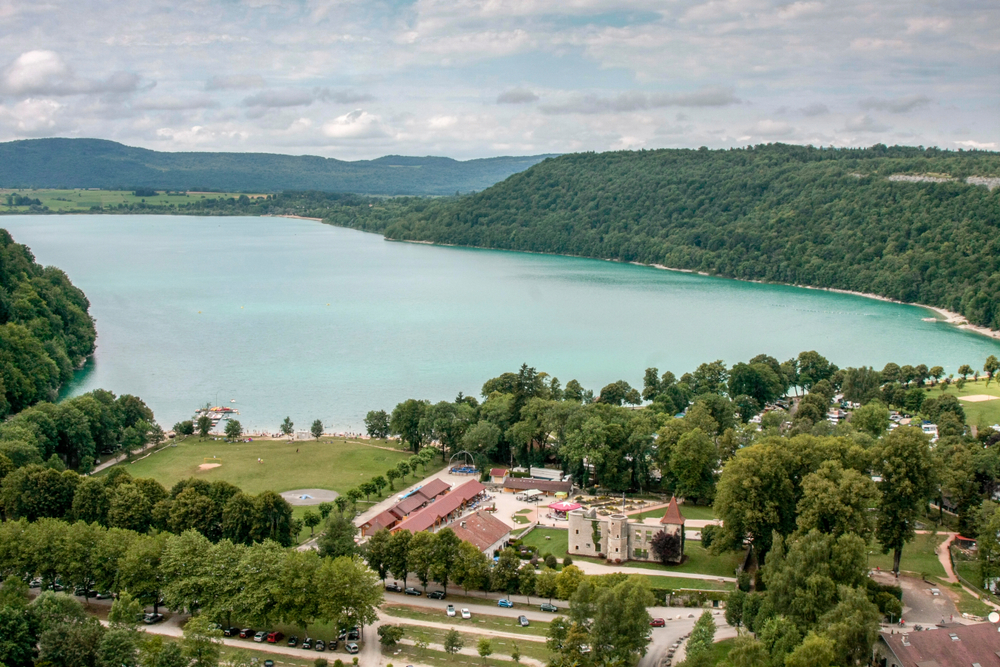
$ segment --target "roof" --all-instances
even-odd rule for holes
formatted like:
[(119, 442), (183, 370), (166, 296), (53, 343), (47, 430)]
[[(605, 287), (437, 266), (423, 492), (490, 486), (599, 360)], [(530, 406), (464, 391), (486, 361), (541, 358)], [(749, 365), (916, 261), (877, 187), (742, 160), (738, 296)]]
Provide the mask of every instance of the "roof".
[(504, 477), (508, 474), (508, 470), (503, 468), (494, 468), (490, 470), (490, 477)]
[(678, 525), (684, 526), (685, 520), (680, 511), (675, 497), (672, 497), (664, 515), (660, 521), (661, 524)]
[(547, 492), (564, 492), (569, 493), (572, 488), (572, 482), (561, 482), (552, 480), (548, 480), (529, 478), (519, 478), (507, 477), (504, 481), (503, 487), (506, 489), (519, 490), (530, 490), (535, 489)]
[(396, 526), (393, 530), (409, 530), (413, 533), (429, 529), (440, 519), (445, 517), (485, 490), (485, 486), (477, 480), (470, 480), (411, 516)]
[(406, 516), (425, 505), (430, 499), (421, 492), (423, 491), (418, 490), (395, 505), (391, 510), (401, 518)]
[(489, 513), (480, 511), (469, 515), (448, 525), (460, 539), (474, 544), (480, 551), (484, 551), (510, 534), (512, 528), (494, 516)]
[(423, 495), (428, 499), (433, 499), (442, 494), (448, 492), (451, 488), (451, 484), (440, 478), (435, 478), (422, 486), (418, 492)]
[(386, 510), (368, 521), (364, 524), (374, 528), (378, 527), (379, 528), (390, 526), (399, 520), (390, 510)]
[(937, 665), (941, 667), (960, 666), (970, 666), (977, 663), (983, 667), (1000, 667), (1000, 656), (997, 652), (998, 646), (998, 634), (997, 627), (989, 622), (971, 625), (943, 628), (918, 632), (890, 634), (882, 634), (881, 638), (901, 662), (903, 667), (916, 667), (920, 665)]

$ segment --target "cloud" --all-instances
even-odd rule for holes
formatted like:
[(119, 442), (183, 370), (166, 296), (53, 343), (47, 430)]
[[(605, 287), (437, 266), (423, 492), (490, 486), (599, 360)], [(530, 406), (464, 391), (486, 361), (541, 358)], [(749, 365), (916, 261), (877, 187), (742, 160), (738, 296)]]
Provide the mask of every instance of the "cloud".
[(220, 76), (216, 75), (207, 80), (204, 87), (206, 91), (225, 90), (235, 90), (257, 88), (265, 87), (265, 80), (259, 75), (238, 75)]
[(365, 111), (358, 109), (327, 122), (322, 127), (322, 131), (325, 136), (335, 139), (363, 139), (383, 137), (388, 134), (384, 127), (380, 118)]
[(85, 79), (78, 77), (70, 66), (56, 52), (45, 50), (36, 50), (23, 53), (4, 69), (0, 81), (0, 92), (16, 95), (66, 96), (93, 93), (132, 93), (138, 88), (140, 77), (132, 73), (120, 71), (114, 72), (103, 80)]
[(146, 111), (175, 111), (212, 108), (219, 107), (218, 102), (206, 95), (197, 95), (184, 97), (164, 96), (153, 98), (144, 98), (136, 101), (130, 106), (134, 109)]
[(29, 98), (21, 101), (9, 108), (0, 106), (0, 125), (5, 125), (16, 130), (21, 136), (43, 136), (50, 135), (60, 127), (60, 114), (64, 106), (53, 100), (37, 99)]
[(829, 113), (829, 109), (825, 104), (819, 103), (813, 103), (801, 109), (802, 114), (808, 117), (814, 117), (824, 115)]
[(998, 142), (981, 142), (970, 140), (966, 140), (962, 141), (954, 141), (955, 144), (966, 148), (982, 150), (996, 150), (1000, 145)]
[(858, 105), (863, 109), (872, 110), (887, 111), (891, 113), (904, 113), (927, 105), (931, 102), (930, 98), (924, 95), (910, 95), (905, 97), (881, 99), (872, 97), (861, 100)]
[(858, 132), (882, 132), (888, 130), (888, 126), (874, 119), (867, 114), (848, 119), (845, 124), (847, 130)]
[(503, 92), (496, 99), (496, 104), (522, 104), (534, 102), (539, 99), (538, 95), (531, 91), (523, 88), (514, 88)]
[(708, 88), (686, 93), (663, 93), (649, 94), (638, 92), (630, 92), (611, 97), (603, 97), (595, 95), (588, 95), (572, 97), (566, 101), (542, 106), (541, 110), (547, 114), (584, 114), (621, 113), (668, 107), (722, 107), (742, 102), (731, 90), (719, 88)]
[(753, 136), (766, 137), (783, 137), (791, 135), (795, 132), (795, 128), (786, 122), (767, 119), (763, 119), (754, 124), (750, 129), (746, 130), (746, 133)]
[(315, 88), (311, 89), (295, 88), (284, 88), (280, 89), (264, 90), (244, 98), (242, 105), (249, 107), (259, 107), (276, 108), (300, 106), (306, 106), (318, 101), (331, 101), (343, 104), (350, 104), (369, 101), (373, 99), (372, 95), (347, 91), (332, 91), (327, 88)]
[(907, 30), (907, 34), (919, 34), (927, 32), (931, 32), (940, 34), (948, 31), (952, 24), (952, 19), (943, 17), (917, 17), (906, 20)]
[(793, 19), (821, 12), (824, 6), (822, 2), (808, 1), (809, 2), (797, 1), (779, 8), (778, 13), (779, 18), (784, 19)]

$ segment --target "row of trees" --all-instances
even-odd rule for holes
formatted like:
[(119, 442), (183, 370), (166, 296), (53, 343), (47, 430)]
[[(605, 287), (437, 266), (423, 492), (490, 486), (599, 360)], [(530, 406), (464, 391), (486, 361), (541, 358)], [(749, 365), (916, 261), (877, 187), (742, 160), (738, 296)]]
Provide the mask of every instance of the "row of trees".
[(133, 479), (124, 468), (116, 467), (103, 477), (84, 477), (72, 471), (63, 471), (36, 465), (29, 465), (15, 470), (5, 466), (0, 455), (0, 507), (8, 520), (24, 519), (30, 521), (46, 518), (79, 521), (144, 533), (151, 531), (183, 532), (193, 528), (212, 541), (227, 539), (240, 544), (270, 540), (286, 546), (291, 545), (302, 526), (292, 516), (292, 508), (279, 494), (269, 491), (254, 496), (225, 481), (185, 480), (179, 482), (169, 491), (154, 479)]
[(314, 551), (289, 550), (272, 540), (246, 545), (224, 539), (214, 543), (193, 529), (178, 535), (163, 533), (149, 534), (81, 522), (69, 523), (53, 519), (43, 519), (35, 522), (13, 521), (0, 524), (0, 574), (23, 578), (40, 577), (45, 587), (55, 584), (83, 589), (89, 598), (96, 591), (127, 592), (142, 604), (156, 607), (161, 603), (174, 610), (202, 614), (220, 623), (266, 626), (279, 621), (300, 626), (305, 631), (309, 625), (320, 620), (344, 627), (361, 626), (375, 621), (375, 610), (382, 600), (382, 588), (375, 573), (357, 556), (323, 557)]

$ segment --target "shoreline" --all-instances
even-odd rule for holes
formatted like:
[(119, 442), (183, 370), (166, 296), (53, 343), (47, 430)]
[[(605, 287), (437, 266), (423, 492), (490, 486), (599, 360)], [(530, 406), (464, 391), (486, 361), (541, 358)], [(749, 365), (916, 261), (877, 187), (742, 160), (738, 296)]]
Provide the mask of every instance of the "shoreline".
[[(421, 240), (391, 239), (382, 235), (386, 241), (450, 247), (455, 247), (567, 257), (629, 264), (663, 270), (758, 284), (781, 285), (806, 289), (832, 292), (862, 297), (892, 303), (922, 308), (935, 312), (939, 317), (925, 319), (950, 325), (996, 340), (1000, 340), (1000, 331), (969, 323), (966, 317), (958, 313), (939, 307), (916, 303), (906, 302), (875, 294), (836, 288), (784, 283), (774, 283), (757, 280), (747, 280), (715, 275), (690, 269), (676, 268), (654, 263), (650, 264), (634, 261), (625, 262), (621, 260), (591, 257), (558, 253), (549, 253), (536, 251), (514, 250), (442, 243)], [(352, 228), (363, 232), (368, 231)], [(377, 234), (378, 232), (367, 232)]]

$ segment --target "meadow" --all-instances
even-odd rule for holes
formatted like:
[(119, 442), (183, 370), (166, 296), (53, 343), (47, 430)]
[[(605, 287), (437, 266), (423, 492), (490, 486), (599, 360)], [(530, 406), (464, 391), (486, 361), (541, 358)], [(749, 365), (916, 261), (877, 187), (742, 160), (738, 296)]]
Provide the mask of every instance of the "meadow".
[[(192, 477), (209, 481), (225, 480), (254, 495), (267, 490), (280, 492), (298, 489), (317, 488), (333, 490), (342, 493), (386, 471), (409, 458), (411, 452), (401, 450), (393, 451), (372, 446), (383, 441), (374, 441), (370, 444), (355, 440), (332, 438), (305, 441), (257, 440), (247, 443), (228, 443), (218, 440), (189, 437), (132, 463), (122, 463), (134, 478), (147, 477), (155, 479), (169, 489), (176, 482)], [(395, 482), (397, 490), (441, 468), (441, 464), (436, 461), (425, 470)], [(214, 456), (222, 464), (217, 467), (203, 470), (199, 467)]]
[[(947, 392), (958, 398), (965, 412), (967, 424), (985, 427), (1000, 423), (1000, 382), (993, 380), (987, 385), (986, 378), (981, 378), (977, 381), (968, 380), (960, 391), (953, 382), (947, 389), (942, 389), (943, 384), (927, 390), (926, 398), (936, 398)], [(985, 395), (996, 397), (997, 400), (975, 401), (962, 400), (964, 397)]]
[(24, 213), (29, 210), (29, 206), (6, 206), (6, 195), (15, 194), (40, 200), (42, 204), (54, 212), (89, 212), (92, 207), (97, 206), (107, 207), (122, 204), (134, 206), (144, 203), (150, 206), (181, 205), (203, 199), (238, 198), (241, 193), (187, 192), (169, 194), (165, 191), (157, 191), (156, 196), (136, 196), (132, 190), (48, 189), (0, 189), (0, 212), (9, 213)]

